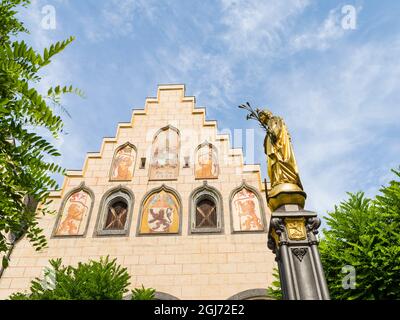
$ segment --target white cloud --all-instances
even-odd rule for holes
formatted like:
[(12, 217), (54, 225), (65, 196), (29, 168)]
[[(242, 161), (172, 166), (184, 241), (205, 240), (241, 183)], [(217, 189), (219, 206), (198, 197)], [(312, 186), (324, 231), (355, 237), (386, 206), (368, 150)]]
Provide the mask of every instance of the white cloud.
[[(341, 11), (341, 7), (337, 7), (337, 8), (330, 10), (329, 14), (322, 23), (318, 27), (314, 28), (309, 28), (302, 33), (293, 35), (290, 41), (290, 46), (293, 51), (298, 51), (306, 49), (324, 50), (330, 48), (335, 41), (341, 38), (347, 34), (351, 33), (351, 30), (346, 30), (342, 27), (342, 23), (343, 15)], [(356, 10), (357, 14), (361, 11), (361, 6)]]
[[(284, 117), (291, 131), (302, 180), (308, 194), (307, 207), (322, 214), (345, 197), (345, 192), (363, 189), (372, 195), (380, 185), (390, 180), (389, 168), (399, 165), (390, 161), (400, 149), (400, 144), (396, 137), (383, 133), (384, 130), (395, 131), (400, 115), (399, 103), (400, 67), (397, 60), (400, 55), (400, 39), (378, 40), (360, 45), (352, 44), (346, 35), (359, 31), (344, 31), (340, 26), (341, 11), (337, 8), (323, 14), (321, 20), (301, 20), (313, 0), (260, 1), (220, 0), (222, 29), (218, 29), (221, 25), (204, 21), (208, 31), (194, 30), (201, 33), (200, 41), (191, 41), (172, 17), (170, 23), (162, 22), (163, 28), (160, 32), (170, 33), (170, 38), (166, 37), (173, 45), (163, 44), (143, 53), (148, 73), (159, 83), (187, 83), (190, 93), (207, 102), (207, 109), (226, 107), (219, 116), (236, 107), (229, 103), (253, 85), (260, 93), (257, 97), (267, 99), (275, 113)], [(113, 0), (101, 8), (99, 16), (92, 15), (84, 31), (95, 41), (124, 36), (135, 31), (136, 18), (145, 17), (150, 21), (157, 22), (160, 6), (154, 1)], [(72, 156), (65, 162), (72, 163), (84, 154), (81, 140), (70, 136), (65, 138), (69, 145), (59, 145), (64, 154)], [(295, 55), (304, 50), (314, 51), (316, 61), (299, 60)], [(68, 77), (68, 71), (55, 64), (54, 79)], [(289, 64), (295, 62), (290, 68), (274, 68), (277, 61)], [(47, 34), (39, 31), (37, 41), (45, 43)], [(257, 130), (257, 144), (262, 142), (261, 131)], [(257, 159), (265, 165), (265, 158), (262, 153)]]
[(232, 51), (241, 54), (255, 54), (265, 55), (272, 54), (276, 49), (280, 49), (284, 45), (284, 41), (292, 27), (296, 18), (303, 13), (304, 9), (309, 5), (310, 0), (289, 0), (273, 1), (257, 0), (253, 1), (237, 0), (221, 0), (223, 11), (222, 23), (226, 26), (226, 30), (222, 37)]
[(135, 30), (135, 22), (140, 19), (145, 18), (151, 22), (155, 22), (158, 12), (159, 12), (160, 2), (153, 0), (111, 0), (101, 6), (98, 13), (94, 13), (90, 17), (86, 17), (82, 22), (84, 26), (84, 30), (88, 39), (94, 42), (100, 41), (111, 38), (121, 37), (125, 37), (138, 31), (139, 30)]
[[(257, 66), (255, 59), (260, 56), (271, 55), (275, 54), (275, 50), (281, 50), (285, 47), (284, 42), (294, 24), (292, 20), (298, 17), (309, 4), (308, 0), (260, 1), (246, 1), (220, 0), (219, 4), (222, 9), (221, 16), (221, 21), (224, 26), (221, 30), (214, 30), (212, 37), (217, 42), (217, 46), (225, 49), (212, 52), (199, 45), (191, 44), (179, 45), (174, 53), (163, 48), (157, 50), (157, 58), (151, 53), (147, 62), (152, 65), (161, 78), (168, 82), (194, 82), (194, 95), (206, 97), (209, 104), (208, 108), (227, 109), (232, 107), (230, 102), (246, 82), (258, 80), (258, 76), (265, 76)], [(250, 68), (238, 76), (236, 68), (239, 65), (245, 65)], [(264, 60), (264, 69), (267, 67)]]
[(206, 96), (209, 103), (208, 109), (217, 108), (228, 108), (227, 100), (234, 95), (235, 89), (234, 80), (235, 76), (232, 69), (233, 65), (231, 60), (227, 59), (223, 55), (206, 53), (200, 48), (184, 46), (179, 46), (174, 53), (161, 49), (156, 52), (156, 59), (152, 54), (148, 56), (146, 63), (151, 65), (161, 82), (172, 83), (185, 83), (192, 82), (191, 89), (194, 96)]
[[(400, 147), (400, 142), (395, 137), (385, 134), (386, 130), (394, 131), (398, 130), (398, 120), (400, 116), (400, 109), (395, 107), (400, 102), (400, 98), (396, 88), (400, 87), (400, 68), (396, 61), (400, 53), (400, 37), (383, 43), (367, 43), (361, 46), (347, 45), (346, 49), (338, 50), (334, 63), (329, 60), (314, 67), (306, 66), (293, 70), (289, 73), (272, 75), (266, 86), (275, 96), (270, 98), (277, 103), (273, 108), (276, 113), (285, 117), (293, 134), (293, 139), (304, 185), (309, 195), (308, 205), (313, 209), (317, 209), (323, 213), (346, 196), (345, 191), (366, 190), (372, 196), (384, 181), (381, 177), (389, 172), (390, 165), (394, 166), (397, 164), (387, 162)], [(277, 109), (280, 105), (283, 109)]]
[[(31, 34), (25, 35), (21, 34), (22, 38), (33, 47), (35, 51), (42, 53), (44, 49), (48, 47), (61, 39), (56, 39), (56, 30), (49, 30), (42, 27), (42, 20), (44, 16), (42, 13), (42, 8), (48, 3), (43, 1), (33, 0), (27, 9), (21, 10), (20, 17)], [(68, 66), (69, 62), (64, 54), (61, 53), (53, 58), (51, 64), (43, 68), (40, 73), (42, 80), (35, 86), (42, 95), (47, 93), (48, 89), (52, 86), (69, 84), (71, 77)], [(55, 2), (67, 4), (68, 0), (58, 0)]]
[(306, 49), (312, 49), (323, 50), (328, 48), (333, 40), (340, 39), (338, 38), (342, 37), (345, 31), (341, 26), (340, 19), (342, 18), (337, 9), (335, 9), (330, 11), (328, 16), (320, 26), (315, 30), (310, 30), (307, 32), (302, 34), (296, 35), (291, 39), (291, 45), (295, 51)]

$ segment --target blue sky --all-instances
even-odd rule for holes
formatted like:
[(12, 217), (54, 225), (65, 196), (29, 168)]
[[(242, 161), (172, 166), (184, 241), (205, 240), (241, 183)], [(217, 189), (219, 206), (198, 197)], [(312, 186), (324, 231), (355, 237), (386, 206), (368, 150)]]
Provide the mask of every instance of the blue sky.
[[(85, 91), (86, 99), (69, 96), (63, 101), (72, 118), (65, 118), (67, 133), (57, 143), (63, 155), (61, 162), (67, 169), (81, 169), (86, 152), (99, 150), (103, 136), (115, 136), (117, 122), (129, 122), (132, 108), (143, 108), (146, 96), (155, 96), (158, 84), (173, 83), (185, 83), (188, 95), (196, 95), (197, 105), (206, 107), (208, 119), (218, 119), (219, 129), (256, 128), (256, 150), (255, 163), (261, 163), (265, 177), (265, 161), (262, 144), (263, 134), (256, 124), (245, 120), (245, 114), (236, 109), (239, 104), (248, 101), (254, 106), (267, 107), (285, 119), (291, 133), (303, 184), (308, 195), (307, 208), (323, 214), (346, 197), (346, 191), (364, 190), (370, 197), (393, 177), (389, 169), (400, 166), (400, 18), (400, 1), (373, 1), (259, 0), (249, 1), (235, 0), (171, 1), (153, 0), (37, 0), (20, 14), (32, 33), (25, 39), (39, 50), (52, 43), (73, 35), (77, 39), (45, 70), (40, 88), (44, 91), (49, 85), (72, 84)], [(345, 4), (355, 6), (357, 13), (356, 30), (342, 28), (342, 8)], [(56, 30), (45, 30), (40, 24), (44, 16), (41, 11), (44, 5), (53, 5), (56, 10)], [(240, 146), (240, 141), (234, 141), (235, 146)]]

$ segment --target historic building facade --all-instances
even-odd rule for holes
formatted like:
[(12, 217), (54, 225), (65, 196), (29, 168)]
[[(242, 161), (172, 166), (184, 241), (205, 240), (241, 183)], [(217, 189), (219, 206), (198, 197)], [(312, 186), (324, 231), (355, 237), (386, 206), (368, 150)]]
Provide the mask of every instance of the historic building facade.
[(72, 264), (109, 255), (126, 267), (131, 275), (132, 287), (146, 286), (157, 289), (157, 298), (202, 299), (250, 299), (265, 295), (265, 290), (271, 283), (275, 257), (267, 248), (267, 223), (270, 217), (270, 212), (266, 203), (259, 165), (244, 164), (242, 150), (230, 148), (229, 135), (218, 134), (216, 121), (206, 121), (204, 108), (195, 108), (195, 97), (186, 97), (184, 85), (164, 85), (158, 87), (157, 98), (146, 98), (144, 110), (134, 110), (130, 123), (119, 123), (115, 138), (104, 138), (99, 153), (88, 153), (82, 171), (68, 171), (61, 190), (51, 193), (52, 207), (58, 215), (41, 217), (40, 222), (48, 239), (48, 247), (40, 252), (36, 252), (26, 239), (22, 239), (13, 250), (10, 266), (0, 280), (0, 298), (6, 298), (13, 292), (26, 290), (32, 278), (40, 276), (49, 259), (62, 257), (64, 264)]

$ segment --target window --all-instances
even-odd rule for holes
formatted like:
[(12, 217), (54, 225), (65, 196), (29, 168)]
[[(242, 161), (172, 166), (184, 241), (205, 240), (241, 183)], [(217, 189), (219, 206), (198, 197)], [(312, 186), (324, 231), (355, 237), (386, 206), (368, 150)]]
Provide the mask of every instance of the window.
[(193, 191), (190, 197), (190, 228), (189, 233), (217, 233), (222, 232), (223, 217), (222, 208), (222, 197), (216, 189), (210, 186), (205, 182), (201, 187)]
[(126, 222), (127, 217), (128, 205), (125, 200), (119, 200), (114, 203), (109, 205), (107, 217), (106, 222), (104, 228), (106, 230), (123, 230)]
[(216, 206), (214, 201), (210, 199), (204, 199), (200, 201), (199, 201), (196, 206), (196, 218), (195, 227), (198, 228), (216, 228), (217, 226), (217, 217)]
[(189, 161), (190, 163), (190, 158), (189, 156), (185, 156), (184, 159), (184, 168), (189, 168), (190, 166)]
[(145, 169), (146, 162), (146, 158), (141, 158), (140, 167), (140, 169)]
[(101, 202), (100, 207), (96, 228), (96, 235), (100, 236), (109, 235), (127, 235), (128, 233), (133, 207), (133, 194), (127, 189), (121, 186), (112, 189), (105, 194)]

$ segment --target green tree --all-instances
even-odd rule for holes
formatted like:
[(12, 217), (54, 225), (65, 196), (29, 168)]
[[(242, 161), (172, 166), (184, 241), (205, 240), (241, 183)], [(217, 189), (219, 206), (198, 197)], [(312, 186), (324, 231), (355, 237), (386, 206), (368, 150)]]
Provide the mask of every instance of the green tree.
[(142, 287), (140, 288), (136, 288), (132, 290), (132, 296), (131, 300), (154, 300), (155, 298), (155, 289), (149, 288), (145, 288), (142, 284)]
[[(349, 199), (334, 207), (334, 211), (329, 213), (326, 219), (329, 229), (324, 229), (319, 248), (324, 269), (332, 299), (400, 299), (400, 171), (392, 170), (398, 180), (390, 181), (389, 185), (380, 189), (380, 194), (373, 199), (367, 199), (362, 191), (354, 194), (349, 193)], [(277, 299), (281, 299), (282, 295), (280, 285), (279, 274), (275, 268), (274, 273), (274, 282), (267, 290), (267, 294)], [(350, 272), (353, 267), (355, 272), (355, 278), (351, 279)], [(351, 280), (356, 280), (352, 288)]]
[(271, 286), (267, 288), (267, 296), (277, 300), (282, 300), (283, 298), (283, 294), (281, 289), (281, 285), (280, 281), (279, 272), (278, 268), (274, 268), (273, 272), (273, 276), (274, 280), (271, 285)]
[[(55, 109), (62, 110), (60, 99), (61, 95), (67, 93), (76, 93), (81, 95), (80, 91), (71, 86), (65, 87), (58, 86), (50, 88), (45, 95), (40, 94), (36, 88), (41, 79), (39, 72), (46, 66), (50, 64), (52, 58), (63, 50), (73, 41), (72, 37), (64, 41), (56, 43), (45, 49), (41, 55), (23, 41), (15, 40), (20, 33), (29, 33), (20, 20), (16, 17), (17, 9), (29, 6), (30, 0), (2, 0), (0, 6), (0, 255), (3, 255), (2, 264), (6, 268), (9, 262), (7, 253), (15, 241), (25, 234), (35, 248), (39, 250), (46, 245), (46, 240), (38, 224), (36, 214), (49, 214), (48, 203), (49, 190), (57, 188), (57, 183), (52, 176), (56, 173), (64, 173), (63, 169), (52, 161), (46, 160), (60, 155), (55, 147), (38, 133), (38, 129), (45, 129), (56, 139), (63, 131), (63, 122), (61, 116), (55, 113)], [(40, 208), (36, 211), (36, 203), (41, 203)]]
[(77, 267), (67, 266), (61, 266), (61, 259), (54, 260), (50, 260), (51, 267), (49, 277), (52, 281), (37, 278), (31, 282), (30, 292), (18, 293), (14, 294), (9, 298), (12, 300), (121, 300), (128, 291), (129, 281), (130, 277), (126, 269), (116, 263), (116, 259), (112, 260), (108, 257), (95, 261), (92, 260), (87, 263), (79, 263)]
[[(326, 219), (329, 229), (324, 230), (324, 237), (320, 244), (320, 253), (332, 299), (400, 299), (400, 184), (399, 180), (400, 172), (392, 170), (398, 179), (390, 182), (388, 186), (382, 187), (379, 194), (373, 199), (369, 199), (361, 192), (354, 194), (349, 193), (349, 199), (336, 206)], [(346, 266), (354, 267), (355, 273), (355, 286), (351, 288), (347, 272), (342, 273), (342, 268)]]

